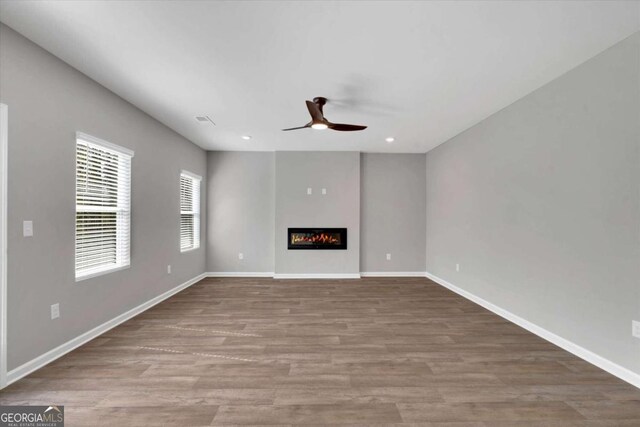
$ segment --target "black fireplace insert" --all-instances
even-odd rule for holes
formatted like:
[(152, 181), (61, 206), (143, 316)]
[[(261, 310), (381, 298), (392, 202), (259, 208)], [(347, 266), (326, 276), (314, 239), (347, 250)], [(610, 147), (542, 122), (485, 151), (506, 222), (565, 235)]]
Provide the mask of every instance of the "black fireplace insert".
[(288, 242), (288, 249), (293, 250), (305, 249), (320, 250), (330, 250), (332, 249), (343, 250), (347, 249), (347, 228), (288, 228), (287, 240)]

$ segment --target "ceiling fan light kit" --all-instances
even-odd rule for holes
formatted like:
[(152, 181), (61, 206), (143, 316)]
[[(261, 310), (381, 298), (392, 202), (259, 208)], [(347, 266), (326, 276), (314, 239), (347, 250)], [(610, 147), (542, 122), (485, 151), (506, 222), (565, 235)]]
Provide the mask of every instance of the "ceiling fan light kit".
[(283, 129), (283, 131), (288, 131), (309, 128), (319, 130), (330, 129), (338, 131), (360, 131), (366, 129), (367, 126), (347, 124), (341, 124), (329, 122), (324, 116), (323, 111), (323, 106), (327, 103), (327, 99), (323, 97), (317, 97), (310, 101), (305, 101), (312, 120), (310, 122), (303, 126), (291, 128)]

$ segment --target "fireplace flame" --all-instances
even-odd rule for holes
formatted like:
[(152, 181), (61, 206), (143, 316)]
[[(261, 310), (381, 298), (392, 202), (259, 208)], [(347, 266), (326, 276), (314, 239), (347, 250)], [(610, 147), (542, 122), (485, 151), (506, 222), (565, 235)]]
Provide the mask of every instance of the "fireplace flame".
[(293, 233), (291, 236), (291, 243), (294, 244), (306, 243), (313, 244), (339, 244), (340, 242), (339, 238), (335, 235), (324, 233), (311, 234), (309, 233)]

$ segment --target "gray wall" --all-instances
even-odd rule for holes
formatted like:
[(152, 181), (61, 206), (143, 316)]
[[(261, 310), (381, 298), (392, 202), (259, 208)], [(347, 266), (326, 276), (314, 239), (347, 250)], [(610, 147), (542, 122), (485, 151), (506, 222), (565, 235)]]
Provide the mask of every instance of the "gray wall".
[[(425, 165), (426, 159), (424, 154), (372, 154), (362, 153), (361, 158), (361, 254), (360, 269), (364, 272), (425, 272), (425, 232), (426, 192)], [(386, 253), (391, 253), (391, 260), (386, 259)]]
[[(360, 221), (360, 154), (356, 152), (276, 152), (276, 161), (275, 273), (280, 274), (328, 274), (359, 273)], [(287, 227), (346, 227), (348, 231), (348, 250), (307, 251), (303, 250), (287, 250)], [(307, 195), (307, 187), (313, 188), (313, 195)], [(327, 195), (321, 195), (321, 188), (327, 188)]]
[[(208, 152), (208, 205), (207, 272), (274, 272), (275, 160), (275, 152)], [(243, 253), (244, 258), (240, 261), (238, 253)]]
[[(425, 154), (361, 154), (359, 166), (351, 153), (208, 152), (208, 227), (207, 272), (264, 272), (295, 273), (340, 273), (408, 271), (425, 271)], [(286, 227), (299, 226), (342, 226), (349, 223), (349, 248), (347, 252), (320, 252), (286, 251)], [(280, 221), (277, 244), (274, 235), (276, 204), (276, 155), (278, 159), (277, 165)], [(280, 250), (283, 271), (275, 269), (274, 249)], [(360, 202), (361, 206), (360, 242), (355, 216)], [(360, 267), (354, 267), (352, 255), (356, 253), (361, 246)], [(360, 194), (357, 188), (358, 182), (354, 172), (360, 169)], [(307, 186), (314, 188), (311, 197), (306, 194)], [(386, 253), (392, 253), (392, 261), (386, 261)], [(314, 265), (310, 265), (318, 256), (323, 258)], [(328, 194), (323, 196), (320, 190), (327, 187)], [(244, 254), (244, 260), (237, 257), (240, 252)]]
[[(427, 160), (427, 268), (429, 272), (633, 371), (640, 374), (640, 340), (631, 336), (631, 320), (640, 320), (640, 37), (637, 32), (632, 38), (627, 39), (428, 153)], [(460, 263), (460, 272), (456, 273), (455, 263)]]
[[(0, 25), (0, 101), (9, 107), (8, 269), (8, 368), (12, 369), (152, 298), (202, 273), (205, 267), (205, 247), (181, 255), (179, 249), (179, 172), (184, 168), (205, 177), (206, 157), (204, 151), (4, 25)], [(136, 151), (132, 166), (132, 211), (131, 268), (76, 283), (74, 277), (75, 185), (75, 131), (82, 131)], [(22, 238), (22, 220), (34, 220), (34, 237)], [(61, 317), (50, 321), (50, 306), (60, 302)], [(173, 274), (167, 275), (167, 264), (172, 264)], [(202, 220), (204, 240), (206, 222)], [(201, 206), (206, 207), (204, 193)]]

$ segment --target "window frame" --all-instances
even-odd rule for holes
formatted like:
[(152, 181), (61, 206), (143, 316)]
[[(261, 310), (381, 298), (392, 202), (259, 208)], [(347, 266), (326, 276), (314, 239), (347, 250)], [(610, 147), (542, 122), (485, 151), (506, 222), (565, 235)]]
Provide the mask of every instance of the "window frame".
[[(131, 199), (132, 177), (132, 160), (134, 156), (134, 151), (82, 132), (76, 132), (75, 145), (75, 179), (76, 183), (75, 194), (75, 228), (74, 267), (75, 281), (78, 282), (129, 268), (131, 263)], [(78, 145), (80, 141), (89, 146), (93, 145), (100, 149), (119, 156), (127, 156), (128, 170), (119, 172), (117, 179), (118, 192), (126, 191), (126, 201), (122, 206), (110, 207), (104, 207), (78, 204)], [(78, 237), (78, 212), (126, 213), (126, 220), (116, 219), (116, 237), (121, 235), (120, 227), (127, 226), (126, 244), (127, 252), (125, 261), (82, 271), (77, 269), (78, 251), (77, 247)], [(122, 256), (117, 252), (121, 250), (122, 242), (116, 241), (116, 260)], [(128, 174), (128, 182), (122, 177), (120, 173)]]
[[(202, 181), (202, 177), (196, 174), (186, 170), (181, 170), (179, 177), (179, 214), (180, 218), (179, 223), (179, 246), (181, 254), (197, 250), (201, 247), (201, 241), (200, 237), (201, 231), (201, 201)], [(192, 199), (195, 203), (194, 204), (197, 209), (188, 211), (182, 211), (182, 199), (181, 182), (183, 177), (190, 179), (196, 183), (197, 183), (197, 194), (192, 194)], [(193, 234), (194, 246), (182, 248), (182, 215), (193, 215)]]

